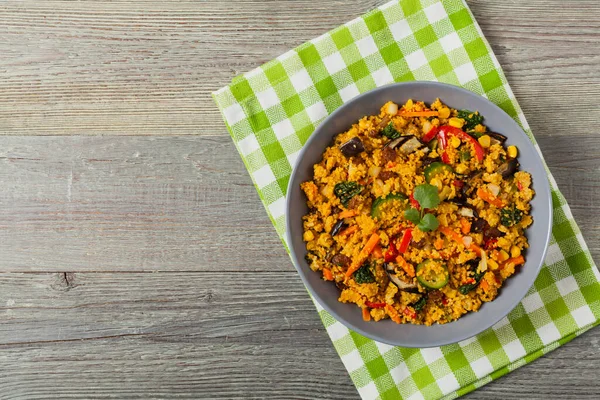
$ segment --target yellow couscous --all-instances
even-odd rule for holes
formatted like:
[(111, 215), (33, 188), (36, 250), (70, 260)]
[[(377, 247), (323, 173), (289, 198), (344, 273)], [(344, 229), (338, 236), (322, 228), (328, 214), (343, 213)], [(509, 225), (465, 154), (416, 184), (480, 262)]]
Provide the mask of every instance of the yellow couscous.
[(429, 106), (422, 102), (410, 100), (401, 106), (388, 101), (378, 115), (364, 116), (347, 131), (336, 136), (334, 144), (326, 149), (321, 162), (314, 165), (314, 179), (301, 184), (310, 210), (303, 218), (306, 258), (311, 268), (340, 289), (339, 302), (353, 303), (362, 308), (363, 319), (377, 321), (388, 318), (398, 323), (431, 324), (449, 322), (495, 298), (503, 284), (525, 260), (523, 252), (529, 246), (524, 231), (532, 222), (529, 203), (534, 195), (530, 174), (519, 170), (516, 146), (505, 147), (506, 136), (488, 131), (479, 112), (452, 109), (438, 100)]

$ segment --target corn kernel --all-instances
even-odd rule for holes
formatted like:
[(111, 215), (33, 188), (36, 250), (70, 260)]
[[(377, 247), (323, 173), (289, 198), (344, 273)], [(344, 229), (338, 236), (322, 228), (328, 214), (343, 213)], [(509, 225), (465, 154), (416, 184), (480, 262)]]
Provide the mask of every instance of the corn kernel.
[(436, 186), (440, 192), (442, 190), (442, 186), (443, 186), (442, 182), (438, 179), (437, 178), (433, 178), (430, 180), (430, 184)]
[(310, 231), (306, 231), (303, 236), (304, 241), (307, 242), (314, 240), (314, 236), (313, 232), (309, 230)]
[(482, 147), (487, 148), (489, 148), (491, 144), (491, 141), (490, 136), (486, 135), (482, 135), (478, 140), (478, 141)]
[(448, 124), (453, 127), (460, 128), (462, 128), (465, 122), (463, 119), (454, 117), (449, 119)]
[(492, 259), (488, 259), (487, 261), (488, 265), (489, 266), (491, 270), (497, 270), (499, 267), (498, 263)]
[(442, 201), (446, 200), (448, 198), (452, 191), (450, 187), (446, 186), (444, 186), (439, 196)]
[(502, 262), (506, 261), (510, 257), (508, 253), (505, 250), (501, 250), (499, 253), (499, 255), (498, 260)]
[(404, 108), (407, 109), (407, 110), (412, 108), (414, 104), (412, 100), (413, 99), (410, 99), (405, 103)]
[(449, 117), (450, 115), (450, 109), (446, 107), (443, 107), (439, 109), (439, 117), (444, 119)]
[(518, 154), (518, 150), (516, 146), (512, 145), (507, 148), (508, 156), (511, 158), (516, 158)]
[(467, 166), (463, 164), (459, 164), (455, 167), (455, 171), (459, 174), (465, 174), (467, 171)]
[(452, 136), (450, 140), (450, 143), (453, 148), (457, 148), (459, 147), (461, 143), (460, 139), (454, 136)]
[(515, 258), (520, 256), (521, 255), (521, 251), (519, 247), (513, 245), (510, 250), (511, 252), (511, 257)]

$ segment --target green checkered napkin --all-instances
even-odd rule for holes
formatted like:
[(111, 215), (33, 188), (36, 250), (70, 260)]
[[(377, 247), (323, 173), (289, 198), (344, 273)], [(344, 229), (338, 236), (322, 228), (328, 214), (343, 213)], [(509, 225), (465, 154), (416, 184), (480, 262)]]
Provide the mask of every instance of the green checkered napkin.
[[(234, 79), (230, 85), (214, 93), (214, 97), (277, 232), (284, 241), (285, 223), (284, 219), (286, 187), (300, 149), (318, 125), (331, 112), (360, 93), (388, 83), (415, 80), (435, 80), (461, 86), (486, 97), (498, 105), (519, 122), (534, 143), (534, 138), (496, 58), (466, 4), (459, 0), (405, 0), (391, 2), (285, 54), (259, 68)], [(453, 398), (471, 391), (541, 356), (596, 325), (600, 316), (600, 277), (567, 204), (550, 173), (554, 211), (552, 237), (544, 266), (534, 285), (523, 300), (507, 317), (480, 335), (456, 344), (426, 349), (412, 349), (395, 347), (376, 342), (349, 330), (318, 305), (319, 313), (335, 347), (362, 397), (366, 399), (422, 399)]]

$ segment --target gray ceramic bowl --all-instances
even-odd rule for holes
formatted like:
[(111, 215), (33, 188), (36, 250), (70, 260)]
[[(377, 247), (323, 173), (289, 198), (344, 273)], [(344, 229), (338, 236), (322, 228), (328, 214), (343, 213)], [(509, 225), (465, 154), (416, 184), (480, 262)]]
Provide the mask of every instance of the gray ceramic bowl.
[[(450, 85), (433, 82), (418, 81), (388, 85), (358, 96), (335, 111), (317, 128), (303, 148), (290, 180), (287, 195), (287, 240), (294, 264), (309, 291), (328, 312), (349, 328), (365, 336), (384, 343), (406, 347), (430, 347), (453, 343), (469, 338), (490, 327), (507, 315), (523, 298), (536, 279), (544, 259), (549, 242), (552, 219), (552, 211), (550, 189), (543, 163), (532, 143), (514, 120), (498, 107), (486, 99), (469, 91)], [(304, 258), (306, 251), (303, 235), (302, 216), (307, 213), (306, 199), (300, 188), (300, 183), (312, 179), (314, 164), (320, 162), (323, 152), (331, 143), (334, 136), (348, 129), (362, 117), (366, 115), (378, 114), (381, 106), (391, 100), (398, 104), (403, 104), (409, 99), (421, 100), (431, 104), (438, 97), (452, 108), (478, 110), (485, 118), (485, 124), (492, 130), (508, 137), (507, 144), (518, 146), (521, 169), (531, 173), (536, 194), (531, 203), (534, 222), (527, 231), (530, 247), (526, 253), (526, 264), (512, 277), (507, 280), (497, 298), (492, 302), (484, 304), (478, 312), (465, 315), (458, 320), (444, 325), (424, 326), (405, 324), (399, 325), (389, 320), (374, 322), (364, 322), (360, 310), (353, 304), (338, 303), (339, 290), (331, 283), (321, 279), (321, 274), (311, 271)]]

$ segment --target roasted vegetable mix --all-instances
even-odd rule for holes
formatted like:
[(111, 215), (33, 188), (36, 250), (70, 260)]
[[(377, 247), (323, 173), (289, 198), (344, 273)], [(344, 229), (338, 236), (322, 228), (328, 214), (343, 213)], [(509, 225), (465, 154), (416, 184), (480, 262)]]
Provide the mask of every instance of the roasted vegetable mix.
[(365, 320), (376, 321), (389, 318), (398, 323), (430, 324), (450, 322), (496, 298), (505, 281), (524, 264), (528, 243), (524, 231), (533, 222), (530, 213), (530, 202), (534, 195), (530, 173), (520, 170), (517, 148), (501, 133), (488, 131), (483, 115), (475, 110), (455, 110), (437, 100), (432, 105), (410, 100), (401, 106), (388, 101), (377, 115), (365, 116), (348, 130), (336, 136), (333, 145), (326, 149), (320, 162), (314, 165), (314, 179), (301, 184), (310, 210), (303, 218), (307, 252), (306, 259), (312, 269), (340, 289), (339, 301), (358, 305)]

